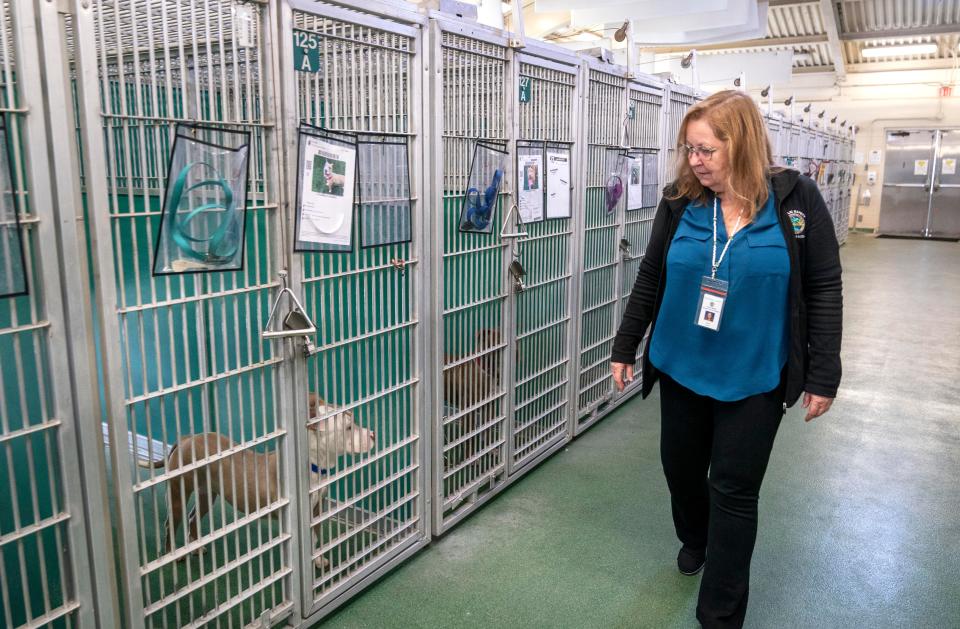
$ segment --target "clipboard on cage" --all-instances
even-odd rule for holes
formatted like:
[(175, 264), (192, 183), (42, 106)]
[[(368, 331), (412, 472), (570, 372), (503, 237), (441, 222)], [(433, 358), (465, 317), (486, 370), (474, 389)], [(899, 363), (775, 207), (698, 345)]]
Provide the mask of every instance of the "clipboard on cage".
[(500, 193), (504, 183), (508, 159), (508, 154), (503, 146), (477, 141), (474, 146), (474, 150), (467, 182), (467, 187), (462, 198), (459, 228), (460, 232), (491, 234), (494, 227), (494, 219), (499, 202)]
[(242, 270), (250, 144), (250, 133), (216, 127), (178, 123), (168, 165), (166, 186), (154, 257), (153, 274), (159, 275)]
[(0, 298), (21, 296), (28, 294), (28, 286), (22, 228), (17, 205), (18, 194), (17, 181), (14, 172), (10, 138), (6, 113), (0, 116), (0, 168)]

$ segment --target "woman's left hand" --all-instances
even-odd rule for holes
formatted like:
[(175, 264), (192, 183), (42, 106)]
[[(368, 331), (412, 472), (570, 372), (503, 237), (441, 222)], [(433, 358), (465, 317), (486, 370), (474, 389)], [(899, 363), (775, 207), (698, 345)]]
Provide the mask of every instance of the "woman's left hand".
[(826, 413), (830, 408), (834, 399), (809, 393), (805, 393), (802, 406), (808, 410), (805, 420), (807, 422)]

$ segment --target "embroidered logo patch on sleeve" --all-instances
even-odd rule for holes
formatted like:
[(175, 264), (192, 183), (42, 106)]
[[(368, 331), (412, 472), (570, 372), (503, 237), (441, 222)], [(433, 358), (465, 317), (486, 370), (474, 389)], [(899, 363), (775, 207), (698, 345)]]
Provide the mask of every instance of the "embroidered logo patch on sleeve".
[(804, 234), (806, 224), (805, 213), (798, 210), (790, 210), (788, 213), (795, 236), (800, 237)]

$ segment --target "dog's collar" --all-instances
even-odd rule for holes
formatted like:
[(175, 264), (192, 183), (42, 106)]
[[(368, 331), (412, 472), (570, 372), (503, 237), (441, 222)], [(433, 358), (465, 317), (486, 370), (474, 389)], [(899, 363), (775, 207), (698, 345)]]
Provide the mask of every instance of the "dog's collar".
[(316, 463), (311, 463), (310, 466), (311, 472), (316, 473), (322, 476), (332, 473), (336, 468), (320, 468)]

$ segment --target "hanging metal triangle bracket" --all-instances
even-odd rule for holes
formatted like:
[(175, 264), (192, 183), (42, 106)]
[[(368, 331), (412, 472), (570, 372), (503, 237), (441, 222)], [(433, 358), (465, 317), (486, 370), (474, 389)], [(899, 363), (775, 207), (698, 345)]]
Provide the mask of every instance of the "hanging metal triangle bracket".
[[(513, 204), (504, 218), (500, 235), (500, 239), (521, 238), (528, 238), (529, 236), (527, 232), (522, 230), (523, 223), (520, 217), (517, 204)], [(517, 218), (517, 226), (520, 231), (514, 232), (508, 232), (507, 230), (510, 224), (510, 217), (516, 213)]]
[[(294, 337), (303, 337), (307, 339), (316, 333), (316, 326), (307, 314), (300, 301), (290, 288), (286, 286), (286, 272), (282, 270), (280, 274), (281, 288), (273, 305), (261, 336), (265, 339), (278, 339)], [(285, 296), (292, 302), (292, 306), (284, 317), (281, 328), (277, 329), (276, 319), (282, 302)]]

